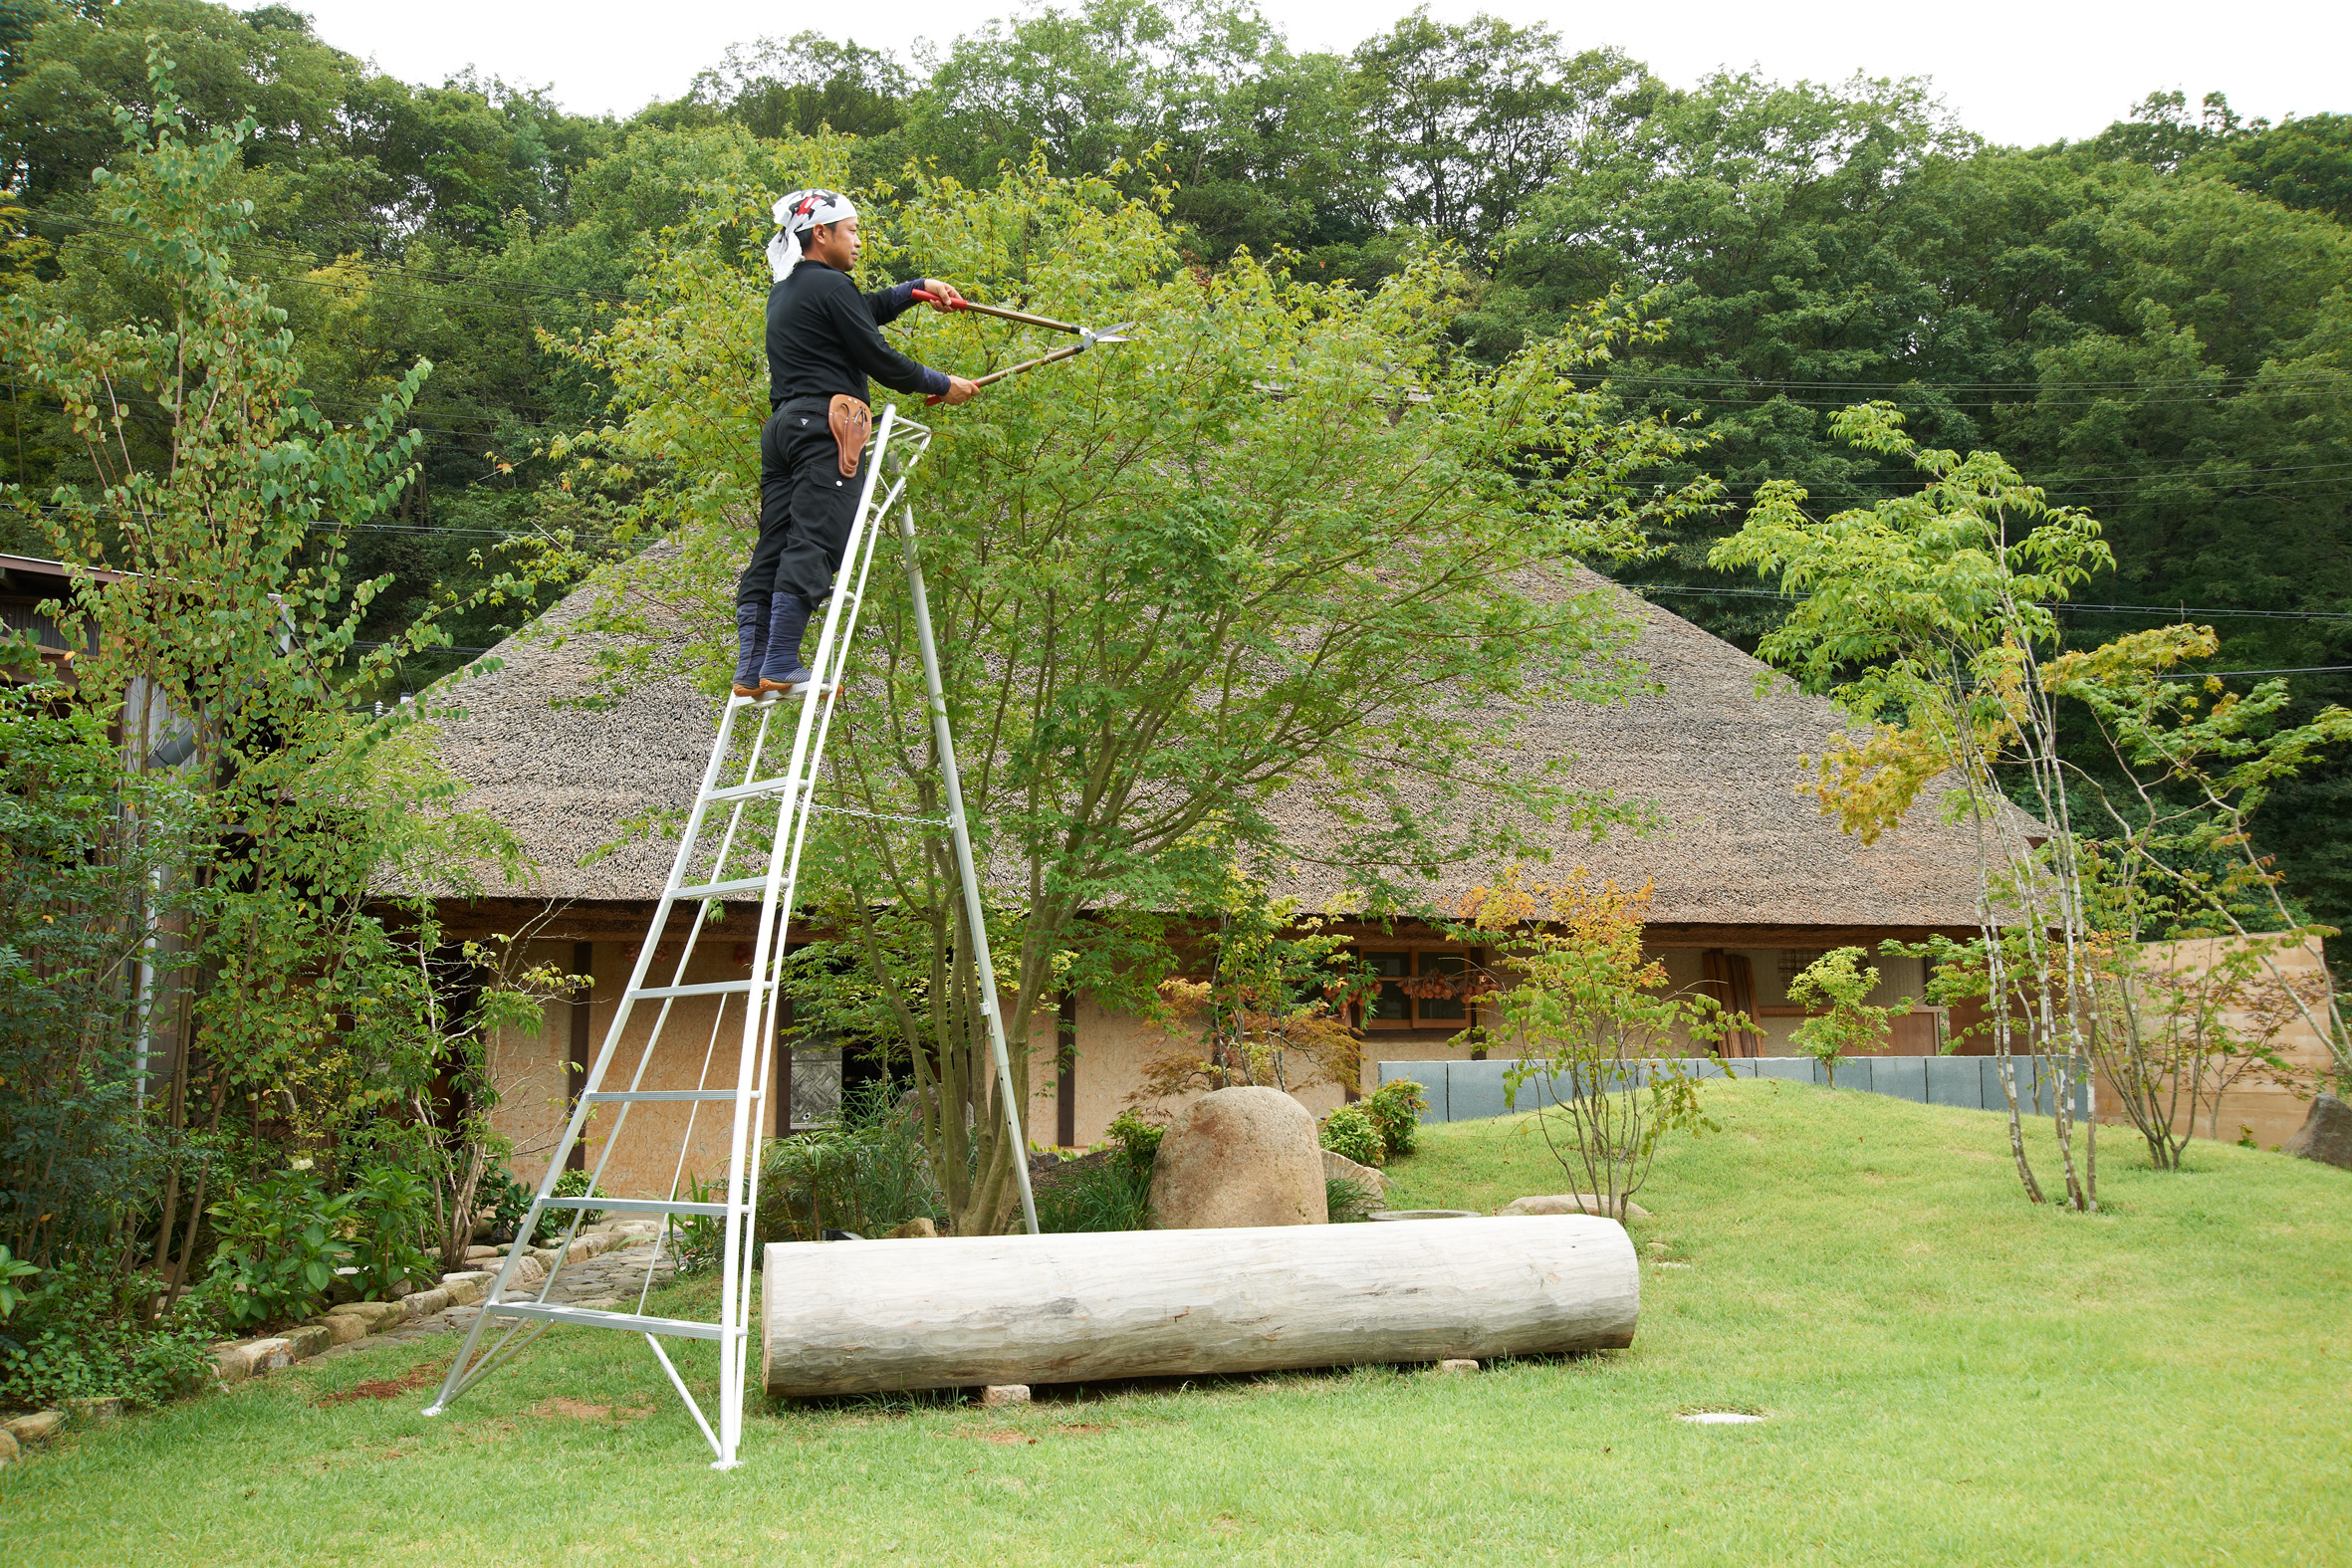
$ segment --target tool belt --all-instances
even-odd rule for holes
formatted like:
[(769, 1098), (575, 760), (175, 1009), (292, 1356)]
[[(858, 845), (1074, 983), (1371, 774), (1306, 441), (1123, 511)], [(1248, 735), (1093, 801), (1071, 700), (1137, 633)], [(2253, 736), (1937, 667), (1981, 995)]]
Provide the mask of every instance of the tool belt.
[(829, 401), (827, 416), (828, 427), (836, 442), (838, 469), (843, 478), (854, 478), (859, 471), (863, 450), (870, 432), (871, 418), (869, 406), (863, 401), (845, 394), (834, 394)]

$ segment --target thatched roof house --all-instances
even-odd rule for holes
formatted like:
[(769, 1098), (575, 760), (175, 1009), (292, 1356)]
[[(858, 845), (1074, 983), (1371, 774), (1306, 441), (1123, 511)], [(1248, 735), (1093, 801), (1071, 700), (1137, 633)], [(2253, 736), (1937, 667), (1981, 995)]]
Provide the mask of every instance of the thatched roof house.
[[(1804, 758), (1819, 752), (1841, 723), (1831, 706), (1765, 674), (1755, 659), (1667, 611), (1580, 569), (1561, 584), (1574, 591), (1605, 591), (1640, 625), (1636, 651), (1660, 690), (1610, 706), (1558, 703), (1527, 713), (1519, 740), (1530, 766), (1562, 759), (1579, 787), (1650, 801), (1664, 826), (1648, 836), (1615, 835), (1598, 844), (1563, 822), (1553, 832), (1553, 870), (1580, 864), (1625, 886), (1654, 885), (1650, 939), (1677, 978), (1759, 1014), (1767, 1037), (1746, 1043), (1768, 1053), (1798, 1009), (1787, 1007), (1784, 981), (1826, 948), (1975, 928), (1979, 885), (1975, 834), (1940, 822), (1931, 802), (1921, 802), (1912, 821), (1866, 848), (1797, 791)], [(527, 636), (495, 650), (505, 667), (458, 690), (464, 714), (439, 725), (442, 761), (466, 787), (465, 804), (501, 820), (538, 862), (529, 884), (501, 890), (508, 896), (452, 910), (453, 925), (518, 930), (528, 913), (546, 912), (546, 932), (578, 944), (576, 968), (594, 973), (606, 1008), (625, 975), (664, 878), (673, 844), (643, 837), (610, 850), (623, 823), (688, 803), (708, 752), (714, 704), (680, 674), (652, 677), (609, 706), (565, 706), (598, 692), (597, 637), (574, 633), (586, 609), (582, 594), (554, 608)], [(1144, 1043), (1132, 1022), (1076, 1005), (1076, 1072), (1061, 1071), (1058, 1086), (1041, 1089), (1040, 1129), (1058, 1123), (1063, 1142), (1093, 1137), (1122, 1102)], [(1447, 1054), (1446, 1039), (1462, 1026), (1454, 1008), (1402, 999), (1403, 1015), (1370, 1019), (1374, 1058)], [(1441, 966), (1449, 947), (1424, 930), (1362, 930), (1361, 947), (1403, 977)], [(1920, 994), (1918, 960), (1881, 960), (1882, 991), (1892, 997)], [(1940, 1021), (1924, 1013), (1903, 1021), (1894, 1049), (1932, 1049)], [(1287, 890), (1319, 907), (1337, 889), (1313, 873)], [(583, 1054), (597, 1021), (581, 1008), (570, 1049)], [(1432, 895), (1454, 893), (1498, 868), (1467, 867)], [(1058, 1083), (1051, 1065), (1032, 1082)]]

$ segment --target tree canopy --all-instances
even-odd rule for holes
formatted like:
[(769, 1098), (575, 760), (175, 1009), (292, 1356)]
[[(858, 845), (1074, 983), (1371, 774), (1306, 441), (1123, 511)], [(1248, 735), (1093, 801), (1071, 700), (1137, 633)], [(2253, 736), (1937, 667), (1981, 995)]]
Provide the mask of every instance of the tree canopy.
[[(570, 113), (543, 93), (471, 78), (412, 85), (372, 72), (285, 5), (236, 11), (199, 0), (12, 0), (0, 9), (0, 161), (13, 285), (86, 320), (131, 320), (154, 307), (89, 177), (115, 150), (115, 107), (145, 112), (147, 35), (172, 51), (192, 133), (252, 117), (235, 180), (255, 211), (237, 260), (289, 314), (319, 406), (347, 417), (372, 405), (419, 358), (437, 366), (406, 418), (421, 440), (417, 474), (390, 513), (351, 532), (352, 580), (392, 579), (365, 611), (361, 639), (388, 643), (438, 598), (471, 596), (518, 538), (562, 540), (583, 563), (627, 553), (625, 514), (660, 462), (583, 480), (559, 440), (607, 416), (612, 370), (565, 349), (635, 300), (702, 189), (807, 184), (820, 146), (829, 179), (893, 198), (921, 174), (979, 188), (1029, 165), (1166, 206), (1173, 267), (1275, 269), (1306, 282), (1378, 286), (1431, 244), (1448, 246), (1462, 277), (1444, 351), (1494, 366), (1613, 295), (1640, 299), (1665, 330), (1575, 373), (1639, 411), (1683, 421), (1700, 440), (1649, 477), (1670, 486), (1716, 475), (1728, 506), (1654, 533), (1667, 554), (1632, 572), (1701, 624), (1753, 648), (1787, 607), (1706, 561), (1765, 483), (1796, 483), (1824, 515), (1894, 494), (1907, 476), (1832, 430), (1837, 408), (1882, 399), (1930, 446), (1998, 449), (2030, 481), (2102, 518), (2115, 564), (2061, 612), (2066, 636), (2087, 647), (2186, 606), (2222, 632), (2212, 669), (2287, 669), (2298, 713), (2348, 695), (2345, 474), (2352, 471), (2352, 113), (2247, 121), (2220, 95), (2153, 94), (2089, 139), (2028, 149), (1986, 144), (1919, 82), (1778, 83), (1740, 73), (1672, 86), (1615, 50), (1492, 17), (1372, 16), (1353, 51), (1300, 51), (1245, 0), (1086, 0), (985, 21), (920, 61), (817, 34), (744, 41), (677, 99), (625, 119)], [(2263, 831), (2316, 913), (2352, 915), (2352, 859), (2335, 832), (2348, 777), (2323, 769), (2283, 784)], [(0, 460), (33, 493), (89, 478), (56, 406), (13, 384)], [(398, 684), (417, 687), (520, 622), (522, 606), (489, 599), (447, 621), (455, 646), (403, 664)], [(159, 411), (132, 398), (125, 438), (160, 451)]]

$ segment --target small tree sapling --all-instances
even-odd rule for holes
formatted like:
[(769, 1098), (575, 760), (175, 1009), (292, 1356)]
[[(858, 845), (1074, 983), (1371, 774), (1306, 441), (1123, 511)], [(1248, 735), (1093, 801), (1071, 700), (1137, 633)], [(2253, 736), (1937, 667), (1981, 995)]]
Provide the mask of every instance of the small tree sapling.
[(1865, 1054), (1886, 1041), (1888, 1017), (1909, 1011), (1913, 1000), (1906, 997), (1891, 1007), (1870, 1006), (1866, 1000), (1879, 983), (1880, 971), (1860, 968), (1865, 951), (1857, 946), (1831, 950), (1797, 975), (1786, 988), (1791, 1001), (1807, 1008), (1821, 1009), (1797, 1023), (1790, 1039), (1799, 1052), (1820, 1061), (1827, 1073), (1829, 1086), (1834, 1088), (1836, 1067), (1847, 1054)]
[(1606, 1213), (1621, 1220), (1665, 1136), (1718, 1127), (1703, 1111), (1699, 1082), (1680, 1061), (1691, 1042), (1713, 1047), (1730, 1029), (1755, 1026), (1708, 996), (1673, 992), (1662, 961), (1644, 955), (1642, 939), (1651, 889), (1625, 893), (1609, 882), (1595, 883), (1580, 869), (1562, 885), (1524, 884), (1516, 872), (1495, 887), (1475, 889), (1459, 907), (1464, 926), (1489, 953), (1495, 989), (1481, 1006), (1500, 1025), (1474, 1024), (1456, 1043), (1500, 1044), (1516, 1058), (1504, 1077), (1512, 1107), (1532, 1110), (1531, 1121), (1572, 1183), (1598, 1197)]

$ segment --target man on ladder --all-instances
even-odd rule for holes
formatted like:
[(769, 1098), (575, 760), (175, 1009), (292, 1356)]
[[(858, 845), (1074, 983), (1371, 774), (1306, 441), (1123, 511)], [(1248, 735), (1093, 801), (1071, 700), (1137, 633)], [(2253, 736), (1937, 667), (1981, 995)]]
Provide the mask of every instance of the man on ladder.
[(919, 279), (861, 296), (848, 277), (862, 246), (858, 214), (845, 195), (813, 188), (786, 195), (773, 208), (780, 231), (767, 248), (774, 280), (765, 315), (772, 411), (761, 437), (761, 505), (757, 546), (737, 591), (738, 658), (732, 689), (737, 697), (763, 697), (793, 691), (813, 678), (801, 658), (801, 646), (813, 609), (827, 597), (862, 491), (864, 452), (870, 427), (869, 377), (895, 389), (961, 405), (980, 391), (976, 383), (922, 365), (885, 342), (879, 328), (909, 309), (919, 288), (944, 312), (963, 304), (959, 291), (937, 280)]

